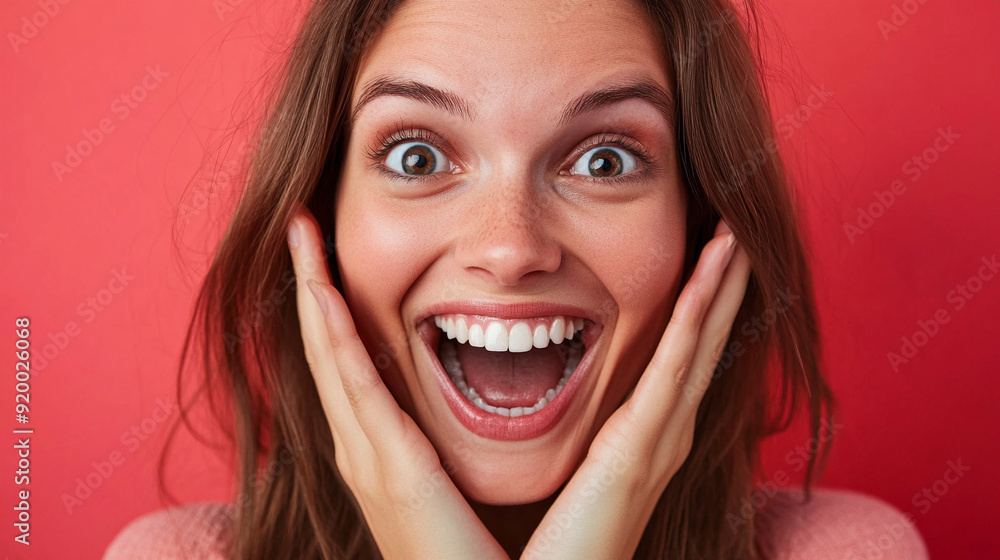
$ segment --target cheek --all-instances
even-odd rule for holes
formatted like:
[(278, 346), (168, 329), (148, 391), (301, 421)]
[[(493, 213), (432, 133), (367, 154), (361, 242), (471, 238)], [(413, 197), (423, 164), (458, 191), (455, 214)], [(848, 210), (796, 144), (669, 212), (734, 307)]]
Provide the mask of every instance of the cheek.
[(655, 314), (655, 310), (660, 310), (672, 296), (681, 272), (684, 255), (684, 230), (674, 232), (661, 232), (666, 234), (661, 237), (652, 239), (645, 237), (628, 251), (618, 251), (619, 262), (611, 274), (612, 278), (607, 284), (619, 309), (619, 321), (629, 323), (635, 318)]
[(336, 215), (336, 254), (345, 297), (359, 334), (364, 342), (375, 365), (379, 369), (397, 397), (401, 396), (396, 364), (409, 362), (409, 344), (400, 311), (402, 300), (416, 280), (427, 268), (430, 236), (412, 216), (402, 215), (365, 197), (364, 191), (356, 184), (345, 184), (339, 197)]
[[(336, 253), (348, 303), (352, 310), (374, 312), (381, 318), (388, 311), (392, 311), (399, 323), (399, 305), (404, 295), (426, 265), (424, 256), (427, 252), (428, 232), (424, 231), (420, 222), (404, 214), (374, 203), (361, 193), (363, 189), (345, 184), (343, 193), (338, 199), (336, 218)], [(356, 322), (363, 319), (355, 315)]]
[(609, 294), (601, 310), (607, 324), (612, 324), (614, 330), (605, 364), (611, 369), (606, 372), (610, 401), (616, 403), (632, 388), (646, 366), (661, 338), (679, 292), (686, 247), (686, 208), (682, 195), (664, 196), (651, 208), (620, 217), (616, 227), (607, 233), (593, 261), (595, 270)]
[(628, 267), (619, 274), (611, 288), (618, 310), (615, 328), (615, 341), (622, 355), (628, 358), (637, 358), (645, 364), (655, 348), (668, 321), (679, 290), (684, 256), (684, 237), (682, 231), (679, 236), (669, 242), (651, 244), (629, 255), (632, 259)]
[(593, 235), (589, 236), (590, 267), (598, 276), (609, 295), (609, 301), (605, 302), (601, 311), (606, 315), (614, 310), (615, 316), (607, 317), (626, 327), (640, 319), (656, 315), (674, 297), (683, 265), (686, 242), (686, 201), (682, 191), (677, 188), (665, 190), (642, 204), (631, 207), (620, 215), (612, 216), (591, 228)]
[(383, 380), (402, 408), (412, 414), (414, 410), (414, 404), (402, 372), (408, 370), (412, 362), (407, 332), (401, 316), (401, 303), (413, 284), (426, 269), (429, 258), (431, 237), (420, 222), (366, 198), (355, 185), (344, 185), (344, 191), (338, 199), (335, 234), (337, 259), (345, 298), (359, 334)]

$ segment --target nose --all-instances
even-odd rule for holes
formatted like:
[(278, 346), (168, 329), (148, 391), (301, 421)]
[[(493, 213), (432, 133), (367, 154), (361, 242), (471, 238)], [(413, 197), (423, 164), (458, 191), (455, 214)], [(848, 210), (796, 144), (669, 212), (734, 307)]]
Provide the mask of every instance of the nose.
[(462, 235), (457, 244), (456, 255), (459, 264), (467, 270), (473, 271), (502, 286), (514, 286), (539, 273), (554, 272), (560, 267), (562, 250), (554, 234), (547, 206), (540, 197), (537, 189), (526, 180), (500, 184), (482, 185), (481, 195), (474, 204), (475, 208), (463, 221)]

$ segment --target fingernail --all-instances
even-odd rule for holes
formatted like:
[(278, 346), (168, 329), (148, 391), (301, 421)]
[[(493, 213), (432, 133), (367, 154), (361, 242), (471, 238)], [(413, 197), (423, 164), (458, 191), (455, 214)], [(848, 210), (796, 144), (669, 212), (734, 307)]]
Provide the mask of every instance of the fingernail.
[(728, 236), (726, 241), (727, 245), (727, 250), (723, 266), (724, 270), (728, 266), (732, 259), (735, 253), (736, 247), (736, 239), (734, 234), (730, 232)]
[(328, 313), (327, 302), (326, 304), (325, 296), (322, 292), (318, 284), (315, 280), (310, 279), (306, 282), (309, 288), (317, 302), (323, 315), (326, 316)]
[(300, 236), (299, 228), (297, 222), (293, 220), (289, 226), (288, 235), (288, 242), (291, 248), (296, 248), (299, 246)]

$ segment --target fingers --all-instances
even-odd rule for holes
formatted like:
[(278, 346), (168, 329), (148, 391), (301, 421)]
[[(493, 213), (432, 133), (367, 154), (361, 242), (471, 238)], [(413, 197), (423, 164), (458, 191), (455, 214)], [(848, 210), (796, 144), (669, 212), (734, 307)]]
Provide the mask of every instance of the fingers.
[(325, 326), (328, 333), (328, 346), (332, 349), (337, 371), (340, 373), (341, 393), (349, 404), (357, 423), (377, 453), (386, 453), (388, 457), (394, 455), (394, 448), (406, 435), (408, 418), (398, 405), (381, 378), (359, 336), (345, 301), (341, 295), (328, 283), (323, 284), (310, 280), (308, 284), (325, 316)]
[(318, 225), (304, 207), (293, 219), (289, 229), (289, 241), (298, 284), (298, 306), (303, 338), (311, 369), (333, 431), (348, 445), (371, 445), (376, 452), (387, 451), (391, 457), (394, 445), (407, 431), (407, 419), (384, 384), (358, 334), (344, 299), (331, 283)]
[(300, 323), (304, 337), (311, 343), (314, 349), (318, 349), (325, 318), (307, 289), (309, 280), (328, 284), (331, 282), (325, 253), (322, 248), (320, 228), (308, 211), (303, 209), (293, 217), (288, 233), (288, 242), (297, 283), (297, 301)]
[[(693, 273), (677, 300), (673, 314), (650, 363), (640, 379), (631, 397), (608, 421), (597, 435), (584, 462), (566, 485), (529, 542), (524, 558), (621, 557), (623, 550), (629, 556), (635, 550), (659, 496), (690, 452), (695, 413), (706, 385), (718, 357), (717, 349), (724, 344), (743, 297), (749, 272), (749, 259), (738, 247), (730, 231), (721, 224), (716, 236), (704, 248)], [(609, 536), (593, 527), (618, 527)], [(576, 520), (586, 515), (585, 519), (567, 526), (563, 519)], [(598, 483), (603, 492), (593, 492)], [(695, 396), (688, 402), (687, 393)]]
[[(415, 424), (398, 406), (376, 370), (358, 333), (344, 298), (331, 285), (319, 226), (304, 207), (292, 220), (289, 229), (289, 244), (298, 285), (297, 302), (303, 339), (310, 368), (335, 440), (337, 466), (355, 498), (384, 558), (506, 558), (501, 547), (492, 537), (443, 469), (432, 445)], [(419, 515), (413, 515), (418, 509), (411, 505), (414, 495), (420, 498)], [(427, 484), (433, 485), (431, 494), (424, 494)]]
[(321, 240), (320, 228), (307, 210), (303, 209), (292, 219), (288, 233), (288, 242), (297, 284), (296, 294), (298, 315), (305, 353), (337, 447), (342, 447), (343, 432), (354, 426), (354, 430), (359, 430), (350, 412), (350, 406), (344, 394), (337, 369), (333, 351), (330, 346), (324, 314), (308, 287), (310, 282), (330, 283), (326, 257)]
[(653, 430), (658, 430), (669, 416), (688, 381), (701, 335), (703, 323), (722, 282), (726, 268), (736, 249), (735, 237), (730, 233), (724, 232), (711, 240), (704, 248), (692, 275), (679, 296), (674, 308), (673, 314), (646, 371), (639, 380), (632, 397), (627, 403), (634, 412), (645, 417), (660, 419), (652, 424)]
[(738, 249), (726, 270), (720, 286), (709, 308), (701, 329), (701, 334), (692, 364), (690, 376), (683, 389), (684, 397), (681, 406), (693, 413), (697, 408), (713, 377), (717, 363), (725, 348), (736, 316), (743, 301), (750, 273), (749, 259), (744, 251)]

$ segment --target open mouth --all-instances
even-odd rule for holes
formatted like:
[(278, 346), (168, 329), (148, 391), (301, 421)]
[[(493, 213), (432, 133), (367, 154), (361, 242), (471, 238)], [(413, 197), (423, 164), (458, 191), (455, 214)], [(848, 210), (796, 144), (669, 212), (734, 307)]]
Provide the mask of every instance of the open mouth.
[(433, 315), (424, 320), (418, 329), (436, 363), (434, 369), (451, 410), (468, 429), (490, 439), (518, 440), (536, 437), (550, 430), (565, 413), (590, 363), (590, 351), (601, 333), (601, 325), (584, 318), (571, 315), (558, 315), (528, 318), (508, 319), (469, 314), (449, 313)]

